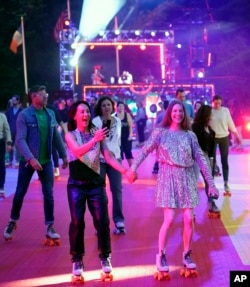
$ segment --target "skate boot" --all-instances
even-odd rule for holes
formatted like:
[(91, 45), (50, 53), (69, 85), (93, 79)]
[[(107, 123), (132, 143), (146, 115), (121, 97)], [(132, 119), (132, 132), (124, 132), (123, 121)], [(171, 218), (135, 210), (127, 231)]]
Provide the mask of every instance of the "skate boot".
[(83, 270), (83, 264), (82, 260), (77, 261), (73, 262), (72, 269), (72, 275), (71, 280), (73, 284), (78, 283), (84, 283)]
[(5, 197), (5, 193), (4, 189), (0, 188), (0, 199), (4, 199)]
[(183, 261), (184, 267), (185, 268), (181, 269), (180, 274), (181, 276), (190, 277), (197, 277), (198, 274), (196, 269), (196, 265), (193, 261), (191, 257), (191, 250), (189, 250), (189, 251), (185, 253), (184, 251), (183, 256)]
[(211, 218), (220, 218), (220, 211), (218, 207), (216, 205), (214, 201), (210, 201), (209, 203), (208, 201), (208, 210), (209, 208), (208, 217)]
[(59, 246), (60, 244), (60, 236), (54, 229), (53, 224), (49, 224), (47, 227), (46, 232), (46, 238), (43, 242), (44, 245), (53, 246)]
[(11, 220), (10, 220), (7, 225), (4, 231), (4, 239), (7, 241), (12, 239), (12, 236), (14, 231), (17, 227), (16, 222)]
[(226, 191), (222, 194), (225, 196), (231, 196), (231, 191), (229, 186), (228, 183), (225, 183), (224, 186), (224, 191)]
[(112, 266), (111, 264), (110, 257), (105, 257), (107, 258), (102, 257), (104, 258), (101, 258), (101, 265), (103, 273), (102, 271), (101, 274), (101, 281), (106, 281), (104, 280), (109, 279), (111, 282), (113, 279), (113, 275), (111, 274), (112, 270)]
[(170, 279), (169, 272), (169, 266), (166, 257), (165, 253), (162, 250), (160, 254), (156, 254), (156, 262), (157, 272), (154, 273), (154, 278), (160, 281), (161, 280), (168, 280)]
[(122, 234), (126, 234), (126, 232), (124, 222), (116, 222), (115, 225), (115, 230), (114, 228), (113, 233), (117, 235)]

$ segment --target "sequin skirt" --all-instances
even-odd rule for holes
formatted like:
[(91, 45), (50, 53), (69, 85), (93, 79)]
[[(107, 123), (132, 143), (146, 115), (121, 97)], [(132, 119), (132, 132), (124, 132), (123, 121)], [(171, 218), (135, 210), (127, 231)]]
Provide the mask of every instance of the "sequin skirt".
[(179, 167), (166, 164), (160, 164), (158, 176), (155, 197), (155, 202), (157, 207), (180, 208), (193, 208), (197, 206), (199, 202), (199, 196), (197, 188), (197, 182), (194, 170), (194, 167)]

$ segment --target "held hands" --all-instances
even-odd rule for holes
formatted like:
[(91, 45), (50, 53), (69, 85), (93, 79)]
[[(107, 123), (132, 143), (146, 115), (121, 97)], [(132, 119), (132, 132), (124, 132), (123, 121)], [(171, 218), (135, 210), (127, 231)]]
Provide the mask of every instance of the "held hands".
[(133, 183), (138, 177), (137, 173), (135, 171), (127, 170), (125, 174), (125, 175), (127, 178), (129, 183)]
[(217, 186), (210, 186), (208, 192), (210, 198), (213, 199), (218, 199), (219, 195), (219, 190), (215, 187)]

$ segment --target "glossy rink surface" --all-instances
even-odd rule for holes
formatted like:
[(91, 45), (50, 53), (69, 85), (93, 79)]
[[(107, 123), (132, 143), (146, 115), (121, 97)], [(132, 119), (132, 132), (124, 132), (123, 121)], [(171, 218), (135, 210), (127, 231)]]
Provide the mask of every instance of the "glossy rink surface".
[[(223, 197), (223, 182), (222, 177), (217, 177), (215, 181), (222, 194), (216, 203), (222, 210), (221, 219), (209, 219), (207, 215), (207, 204), (205, 194), (200, 181), (198, 185), (200, 194), (200, 204), (195, 211), (195, 227), (194, 240), (192, 248), (192, 257), (197, 265), (198, 278), (187, 278), (179, 275), (182, 267), (182, 214), (178, 211), (169, 236), (167, 257), (170, 267), (170, 280), (165, 282), (154, 279), (155, 267), (155, 259), (158, 242), (158, 233), (162, 220), (162, 210), (154, 207), (154, 190), (156, 175), (151, 174), (156, 155), (150, 155), (138, 170), (139, 178), (132, 186), (124, 179), (123, 197), (124, 211), (126, 218), (125, 222), (127, 231), (126, 235), (112, 235), (112, 249), (113, 281), (107, 280), (103, 284), (101, 280), (101, 270), (97, 252), (97, 245), (95, 232), (90, 214), (86, 212), (86, 253), (84, 259), (85, 270), (84, 275), (84, 286), (98, 286), (110, 284), (114, 287), (119, 287), (168, 286), (180, 287), (184, 286), (207, 287), (216, 286), (229, 287), (229, 270), (250, 270), (250, 149), (246, 146), (243, 152), (231, 151), (229, 156), (230, 166), (230, 184), (232, 197)], [(71, 271), (72, 267), (70, 262), (68, 236), (69, 214), (66, 192), (67, 171), (61, 171), (61, 176), (55, 180), (55, 229), (61, 236), (60, 246), (43, 246), (45, 235), (42, 194), (39, 180), (35, 175), (25, 198), (20, 219), (12, 241), (0, 240), (0, 286), (8, 287), (33, 286), (71, 286)], [(16, 184), (17, 170), (7, 168), (6, 198), (0, 201), (0, 229), (2, 233), (8, 221), (14, 192)], [(110, 204), (111, 198), (107, 181), (107, 188)], [(134, 150), (135, 157), (140, 150)], [(114, 227), (113, 222), (111, 222), (111, 231)], [(109, 209), (111, 215), (111, 203)]]

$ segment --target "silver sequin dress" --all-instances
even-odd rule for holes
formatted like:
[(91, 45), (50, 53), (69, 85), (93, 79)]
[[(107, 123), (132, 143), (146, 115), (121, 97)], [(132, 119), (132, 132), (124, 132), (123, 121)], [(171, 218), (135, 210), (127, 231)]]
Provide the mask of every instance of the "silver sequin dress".
[(196, 135), (191, 131), (186, 131), (182, 130), (178, 131), (172, 131), (167, 128), (162, 127), (155, 129), (137, 157), (131, 167), (131, 169), (135, 171), (149, 153), (155, 150), (157, 151), (159, 166), (155, 196), (156, 207), (181, 208), (193, 208), (197, 206), (199, 202), (199, 198), (197, 188), (197, 182), (194, 170), (194, 162), (196, 161), (209, 185), (214, 186), (213, 180), (209, 166), (198, 143)]

